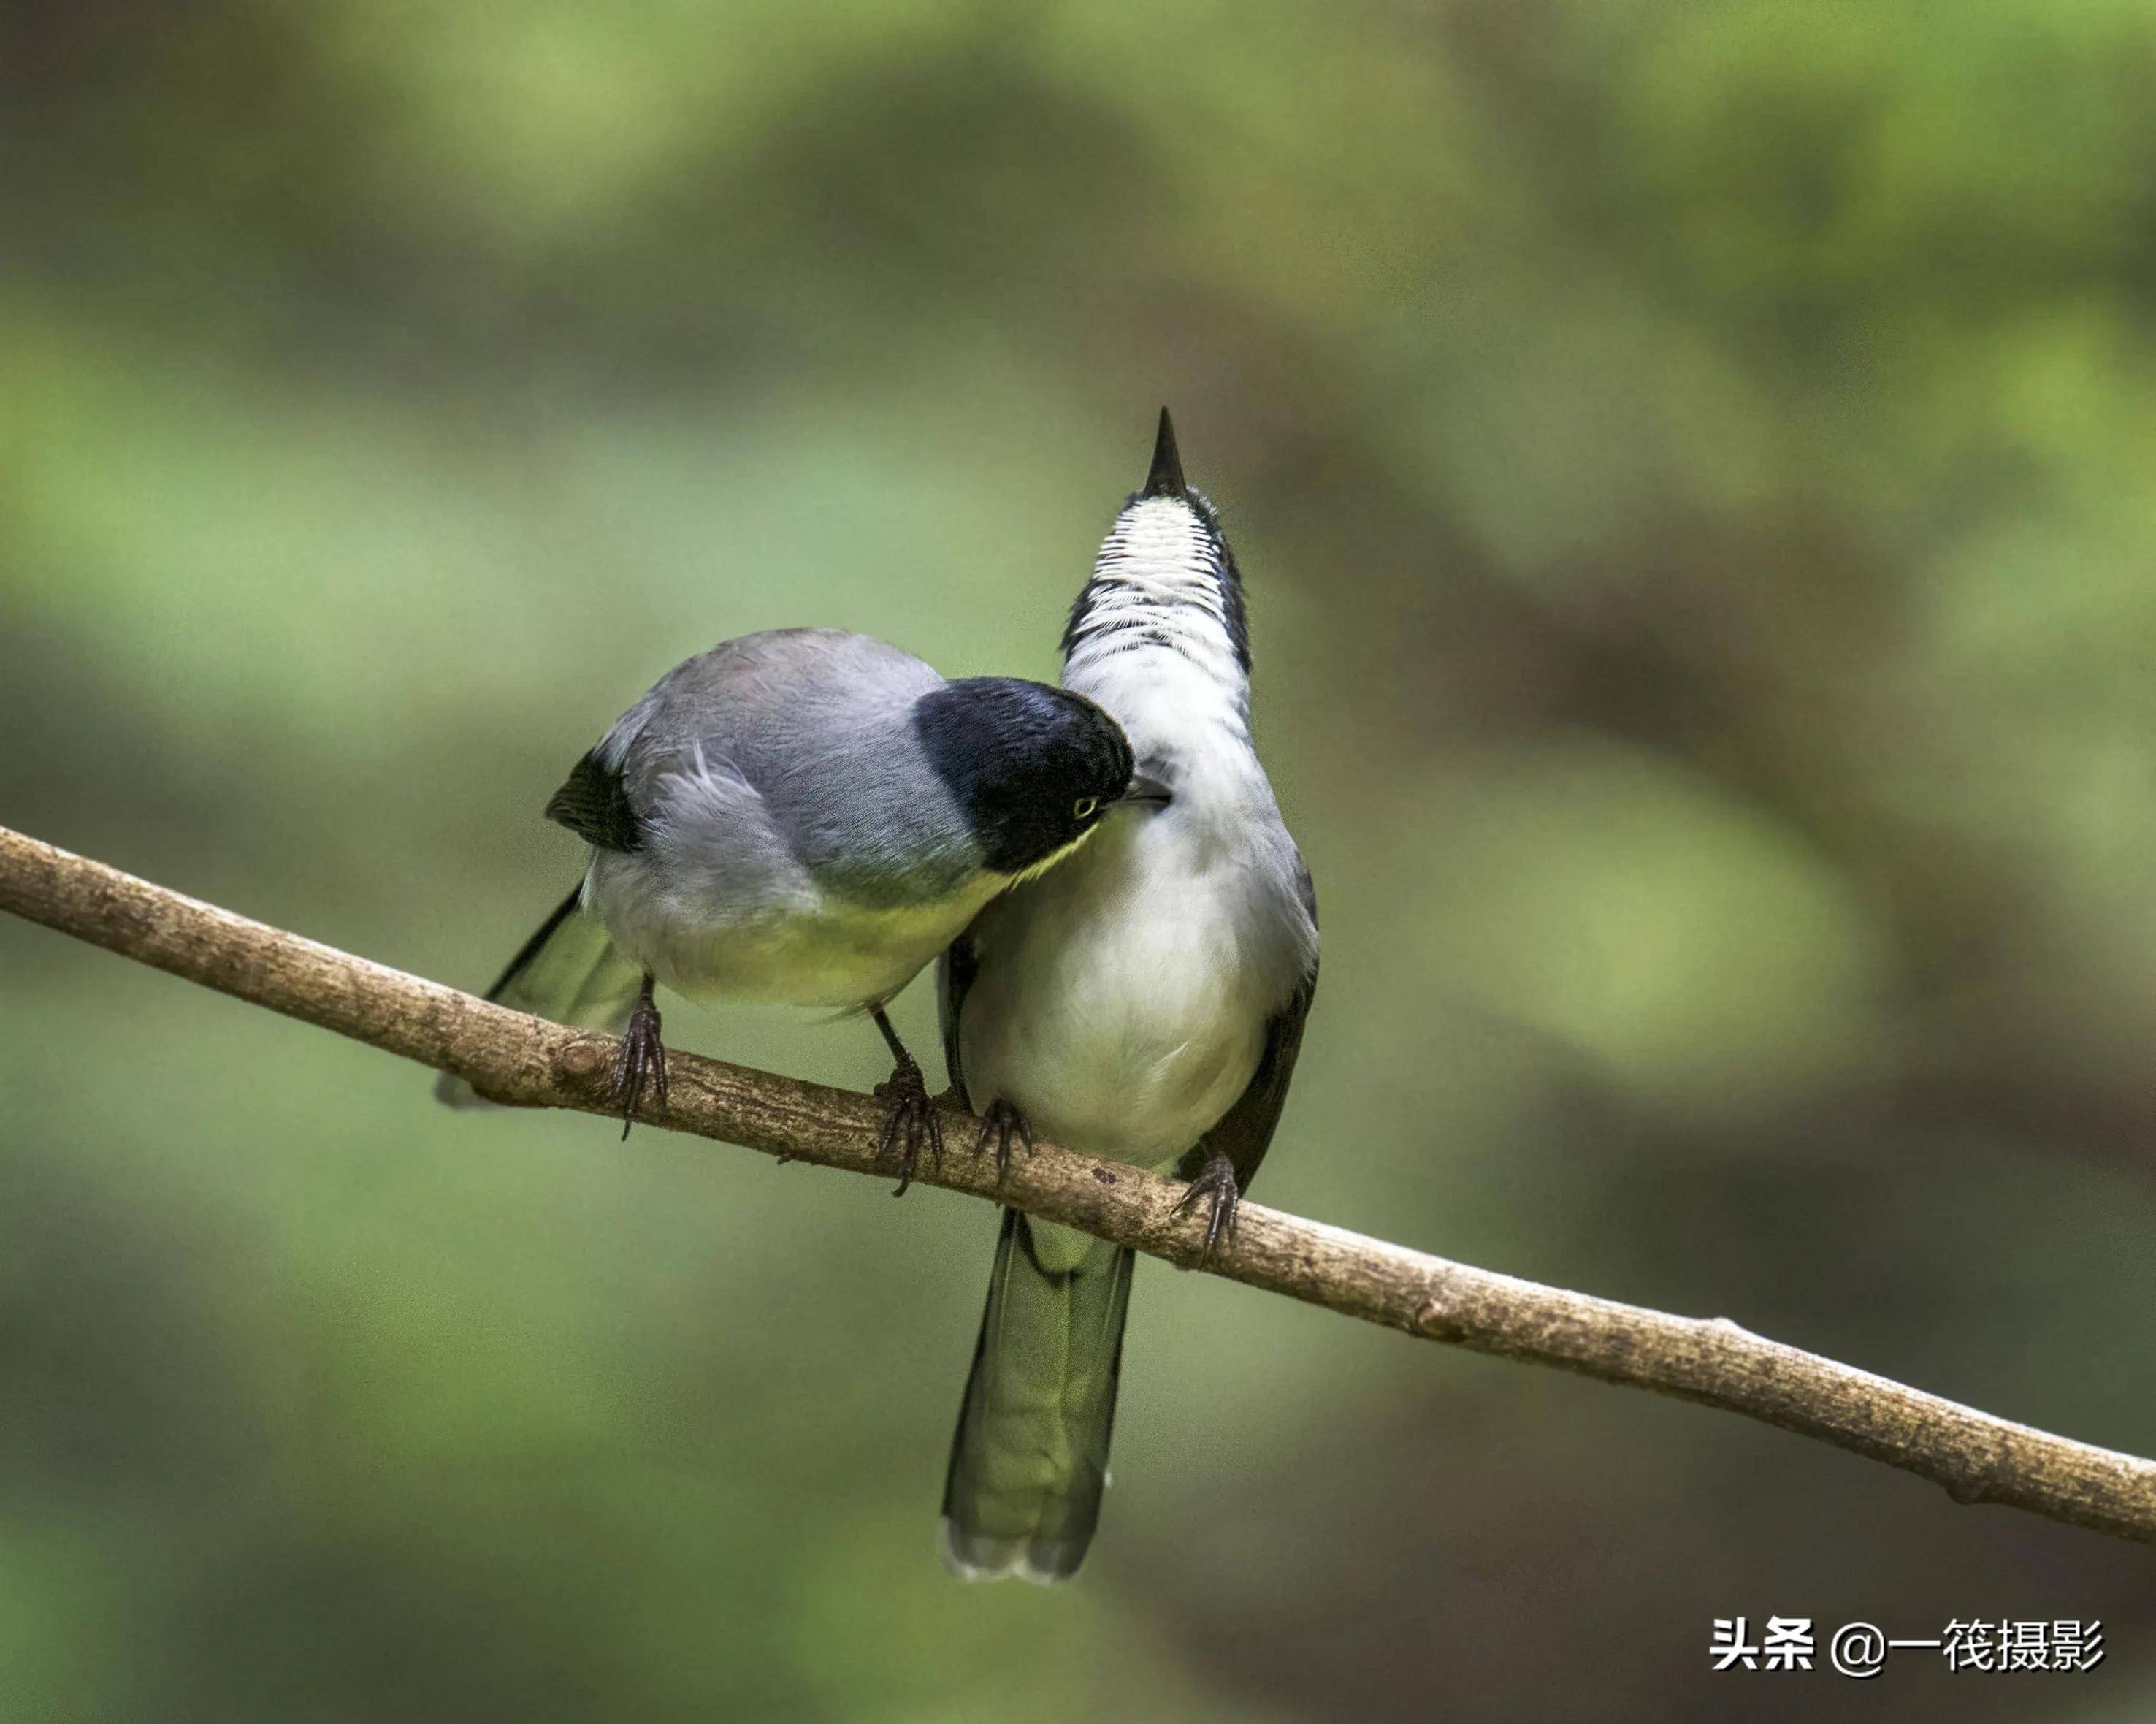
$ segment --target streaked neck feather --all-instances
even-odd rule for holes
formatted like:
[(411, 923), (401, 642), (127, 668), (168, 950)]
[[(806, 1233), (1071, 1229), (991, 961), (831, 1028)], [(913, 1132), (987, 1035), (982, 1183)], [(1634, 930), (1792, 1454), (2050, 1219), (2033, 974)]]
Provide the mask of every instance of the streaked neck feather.
[(1250, 748), (1247, 718), (1248, 682), (1240, 585), (1233, 562), (1205, 505), (1169, 497), (1135, 499), (1116, 518), (1065, 630), (1065, 685), (1096, 700), (1122, 724), (1140, 759), (1173, 767), (1216, 738)]

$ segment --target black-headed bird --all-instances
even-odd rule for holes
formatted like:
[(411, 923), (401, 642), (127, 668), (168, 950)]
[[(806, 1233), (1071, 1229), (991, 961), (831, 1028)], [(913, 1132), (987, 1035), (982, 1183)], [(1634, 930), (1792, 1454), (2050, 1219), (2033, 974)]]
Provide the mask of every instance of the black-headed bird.
[[(654, 984), (696, 997), (863, 1011), (873, 1018), (896, 1061), (880, 1150), (900, 1151), (908, 1178), (923, 1143), (940, 1152), (941, 1140), (921, 1071), (891, 1027), (884, 1006), (998, 894), (1071, 854), (1122, 801), (1158, 800), (1159, 787), (1133, 772), (1132, 752), (1118, 724), (1091, 700), (1069, 690), (1008, 677), (947, 681), (912, 654), (860, 634), (808, 627), (756, 633), (723, 642), (664, 676), (579, 761), (545, 811), (589, 846), (583, 880), (511, 961), (487, 997), (535, 1015), (624, 1032), (613, 1088), (627, 1123), (648, 1093), (664, 1104), (666, 1073)], [(452, 1076), (436, 1092), (453, 1105), (477, 1099)]]
[[(1070, 862), (991, 902), (941, 965), (944, 1037), (952, 1075), (1007, 1160), (1013, 1133), (1185, 1177), (1185, 1205), (1208, 1202), (1206, 1250), (1234, 1227), (1237, 1204), (1275, 1134), (1316, 986), (1319, 945), (1312, 884), (1253, 746), (1249, 722), (1250, 648), (1240, 578), (1214, 507), (1186, 483), (1165, 409), (1147, 482), (1117, 516), (1066, 625), (1065, 682), (1121, 722), (1144, 775), (1160, 782), (1169, 800), (1116, 811)], [(945, 1559), (962, 1576), (1057, 1581), (1073, 1574), (1086, 1553), (1101, 1510), (1133, 1258), (1132, 1251), (1006, 1209), (979, 1336), (948, 1466), (942, 1521)]]

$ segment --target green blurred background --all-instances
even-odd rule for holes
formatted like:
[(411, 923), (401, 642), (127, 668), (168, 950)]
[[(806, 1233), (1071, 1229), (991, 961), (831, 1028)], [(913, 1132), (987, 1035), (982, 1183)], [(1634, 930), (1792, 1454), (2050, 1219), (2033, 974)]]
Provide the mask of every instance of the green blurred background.
[[(780, 623), (857, 627), (962, 672), (1054, 673), (1059, 621), (1169, 401), (1193, 477), (1223, 502), (1250, 584), (1260, 738), (1324, 902), (1327, 978), (1263, 1200), (1480, 1264), (1753, 1328), (2023, 1420), (2145, 1454), (2153, 1449), (2156, 584), (2156, 10), (2144, 3), (1214, 5), (1025, 8), (966, 5), (77, 0), (0, 15), (0, 821), (216, 902), (434, 978), (482, 984), (574, 875), (577, 847), (536, 812), (575, 754), (660, 670), (721, 637)], [(0, 940), (0, 1716), (34, 1720), (2011, 1720), (2119, 1724), (2156, 1711), (2156, 1580), (2145, 1550), (1947, 1498), (1920, 1481), (1727, 1416), (1435, 1348), (1150, 1263), (1139, 1274), (1111, 1495), (1092, 1563), (1068, 1589), (962, 1588), (936, 1565), (934, 1511), (995, 1225), (988, 1208), (576, 1117), (446, 1114), (417, 1069), (11, 922)], [(1743, 1613), (1934, 1634), (1950, 1617), (2103, 1619), (2111, 1658), (2092, 1675), (1951, 1675), (1916, 1653), (1867, 1685), (1830, 1675), (1708, 1675), (1710, 1619)], [(676, 1009), (680, 1043), (856, 1086), (880, 1075), (870, 1033)]]

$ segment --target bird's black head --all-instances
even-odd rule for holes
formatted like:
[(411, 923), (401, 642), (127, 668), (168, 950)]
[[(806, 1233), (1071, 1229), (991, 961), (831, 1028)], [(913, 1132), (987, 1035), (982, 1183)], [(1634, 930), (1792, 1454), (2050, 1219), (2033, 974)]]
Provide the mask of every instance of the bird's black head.
[(1109, 807), (1123, 800), (1164, 800), (1151, 781), (1133, 782), (1133, 753), (1119, 724), (1093, 702), (1065, 689), (1014, 678), (982, 677), (955, 681), (923, 697), (915, 708), (914, 725), (929, 759), (971, 824), (989, 869), (1014, 876), (1038, 866), (1090, 833)]

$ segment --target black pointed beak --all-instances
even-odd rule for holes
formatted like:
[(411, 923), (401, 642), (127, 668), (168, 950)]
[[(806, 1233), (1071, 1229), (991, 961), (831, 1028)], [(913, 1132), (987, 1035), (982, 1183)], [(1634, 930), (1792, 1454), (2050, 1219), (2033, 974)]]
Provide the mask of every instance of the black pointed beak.
[(1188, 494), (1172, 420), (1165, 405), (1161, 410), (1155, 449), (1142, 496), (1147, 498), (1167, 497), (1183, 500)]
[(1159, 780), (1142, 773), (1134, 773), (1124, 793), (1116, 800), (1116, 805), (1137, 805), (1165, 806), (1173, 800), (1173, 793), (1169, 786)]

